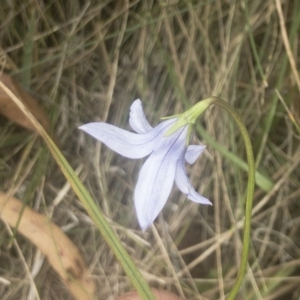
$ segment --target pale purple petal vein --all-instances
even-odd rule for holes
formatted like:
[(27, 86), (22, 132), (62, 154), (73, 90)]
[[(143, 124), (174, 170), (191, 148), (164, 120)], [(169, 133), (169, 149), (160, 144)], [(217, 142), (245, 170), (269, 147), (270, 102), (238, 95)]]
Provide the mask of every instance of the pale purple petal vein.
[(194, 189), (186, 173), (186, 171), (184, 165), (184, 161), (183, 157), (181, 157), (183, 158), (178, 160), (177, 165), (175, 177), (175, 181), (177, 186), (181, 192), (187, 195), (188, 199), (189, 199), (194, 202), (203, 204), (207, 204), (211, 205), (211, 202), (206, 198), (197, 193)]
[(144, 157), (150, 154), (154, 149), (157, 144), (156, 140), (161, 139), (161, 137), (164, 133), (167, 126), (175, 121), (173, 120), (167, 120), (170, 122), (162, 122), (156, 127), (152, 130), (145, 134), (136, 134), (106, 123), (102, 123), (96, 122), (83, 125), (79, 128), (105, 144), (114, 151), (123, 156), (130, 158), (136, 159)]
[(185, 131), (188, 130), (184, 128), (177, 132), (170, 138), (163, 138), (155, 150), (144, 164), (140, 172), (134, 195), (135, 205), (139, 222), (141, 226), (144, 230), (152, 223), (165, 204), (173, 186), (176, 169), (177, 159), (180, 154), (184, 152), (186, 144), (182, 143), (182, 139), (185, 139)]

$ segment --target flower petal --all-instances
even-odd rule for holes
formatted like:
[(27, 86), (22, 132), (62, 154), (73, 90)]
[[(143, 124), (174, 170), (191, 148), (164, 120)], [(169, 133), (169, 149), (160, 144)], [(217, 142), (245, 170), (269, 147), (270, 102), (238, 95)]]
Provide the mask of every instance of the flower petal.
[(165, 204), (173, 186), (178, 157), (182, 156), (185, 149), (185, 141), (187, 132), (187, 128), (183, 128), (172, 135), (161, 139), (157, 147), (145, 163), (140, 172), (134, 195), (135, 206), (139, 223), (142, 229), (146, 230), (155, 219)]
[(177, 165), (175, 177), (175, 181), (177, 186), (181, 191), (183, 193), (187, 195), (187, 198), (194, 202), (203, 204), (207, 204), (212, 205), (212, 203), (206, 198), (197, 193), (193, 187), (188, 177), (187, 176), (186, 171), (184, 165), (184, 161), (183, 157), (181, 157), (183, 158), (178, 160)]
[(144, 114), (141, 101), (140, 99), (136, 99), (132, 104), (130, 108), (130, 113), (129, 122), (133, 130), (134, 130), (138, 133), (146, 133), (152, 130), (153, 129), (148, 122)]
[(105, 144), (114, 151), (123, 156), (130, 158), (136, 159), (144, 157), (150, 154), (154, 149), (157, 145), (157, 139), (160, 140), (166, 129), (174, 120), (168, 120), (161, 123), (149, 132), (145, 134), (136, 134), (106, 123), (98, 122), (86, 124), (79, 127), (81, 129), (92, 136)]
[(136, 186), (134, 195), (135, 205), (138, 220), (142, 230), (146, 230), (153, 222), (165, 204), (171, 191), (174, 181), (176, 166), (176, 161), (170, 162), (163, 161), (159, 153), (154, 154), (153, 153), (145, 163), (140, 172), (138, 182)]
[(204, 145), (190, 145), (187, 150), (185, 154), (185, 159), (189, 164), (193, 164), (204, 150), (207, 147)]

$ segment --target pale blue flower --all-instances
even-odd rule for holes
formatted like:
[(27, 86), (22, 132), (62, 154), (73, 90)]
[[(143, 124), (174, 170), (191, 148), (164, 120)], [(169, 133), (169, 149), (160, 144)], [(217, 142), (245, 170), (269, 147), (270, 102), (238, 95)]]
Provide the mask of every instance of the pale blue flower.
[(190, 124), (186, 124), (170, 134), (166, 134), (169, 129), (174, 125), (178, 118), (176, 117), (165, 120), (152, 129), (145, 117), (140, 99), (136, 99), (131, 106), (129, 122), (136, 134), (106, 123), (91, 123), (78, 127), (100, 141), (119, 154), (129, 158), (136, 159), (150, 155), (141, 169), (136, 186), (134, 194), (134, 201), (137, 215), (140, 226), (144, 230), (151, 225), (165, 204), (173, 186), (174, 180), (181, 192), (187, 195), (187, 198), (197, 203), (206, 204), (212, 204), (209, 200), (196, 192), (187, 176), (184, 164), (186, 160), (189, 164), (193, 164), (205, 148), (205, 146), (195, 145), (188, 146), (189, 138), (189, 128)]

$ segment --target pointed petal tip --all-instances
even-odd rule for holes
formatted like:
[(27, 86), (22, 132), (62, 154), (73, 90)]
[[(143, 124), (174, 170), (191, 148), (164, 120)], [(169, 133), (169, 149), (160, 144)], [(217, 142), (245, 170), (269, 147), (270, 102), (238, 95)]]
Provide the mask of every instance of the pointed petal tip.
[(131, 105), (130, 108), (132, 110), (133, 110), (140, 107), (141, 105), (142, 107), (142, 103), (139, 97), (138, 99), (134, 100)]
[(211, 201), (208, 199), (204, 197), (199, 194), (194, 190), (191, 190), (189, 194), (187, 194), (187, 198), (192, 201), (200, 204), (207, 205), (211, 205), (211, 206), (213, 205)]
[(185, 160), (190, 164), (194, 164), (195, 162), (205, 149), (206, 147), (206, 145), (190, 145), (187, 150), (185, 154)]
[(132, 104), (130, 108), (129, 121), (129, 123), (133, 130), (137, 132), (138, 133), (146, 133), (152, 130), (151, 126), (148, 122), (143, 111), (141, 99), (136, 99)]
[(84, 125), (82, 125), (77, 128), (80, 130), (85, 131), (85, 129)]
[(149, 207), (146, 210), (141, 208), (141, 206), (136, 203), (138, 202), (135, 202), (135, 206), (138, 222), (142, 231), (145, 232), (152, 224), (156, 218), (158, 214), (153, 208)]
[(138, 214), (138, 211), (137, 213), (137, 217), (139, 225), (142, 231), (144, 232), (150, 227), (153, 222), (152, 220), (152, 222), (148, 220), (142, 216)]
[(149, 224), (145, 225), (146, 224), (142, 225), (144, 224), (140, 224), (140, 227), (143, 232), (144, 232), (149, 228), (150, 224), (148, 225)]
[(80, 125), (78, 128), (78, 129), (86, 131), (90, 129), (91, 128), (93, 128), (95, 124), (100, 124), (104, 122), (91, 122), (93, 123), (88, 123)]
[(204, 199), (206, 199), (205, 203), (203, 203), (201, 204), (213, 206), (213, 203), (209, 200), (206, 198)]

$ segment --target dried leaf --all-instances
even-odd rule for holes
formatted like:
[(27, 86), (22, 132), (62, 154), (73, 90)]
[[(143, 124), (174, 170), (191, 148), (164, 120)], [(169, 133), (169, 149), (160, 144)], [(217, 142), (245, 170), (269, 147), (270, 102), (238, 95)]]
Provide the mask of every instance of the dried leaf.
[[(33, 97), (32, 97), (17, 84), (16, 81), (6, 74), (2, 74), (0, 77), (0, 81), (16, 95), (38, 120), (48, 133), (50, 133), (50, 123), (47, 115), (43, 108), (39, 105)], [(5, 92), (0, 86), (0, 113), (2, 114), (12, 121), (30, 130), (36, 131), (35, 127), (33, 126), (31, 122)]]
[[(27, 206), (26, 206), (24, 210), (18, 227), (18, 231), (31, 241), (48, 259), (49, 262), (65, 283), (75, 298), (79, 300), (89, 300), (94, 299), (95, 286), (89, 275), (87, 268), (77, 248), (63, 232), (63, 231), (45, 216), (36, 212)], [(15, 198), (0, 192), (0, 215), (2, 219), (6, 221), (9, 225), (14, 227), (17, 223), (22, 209), (22, 202)]]

